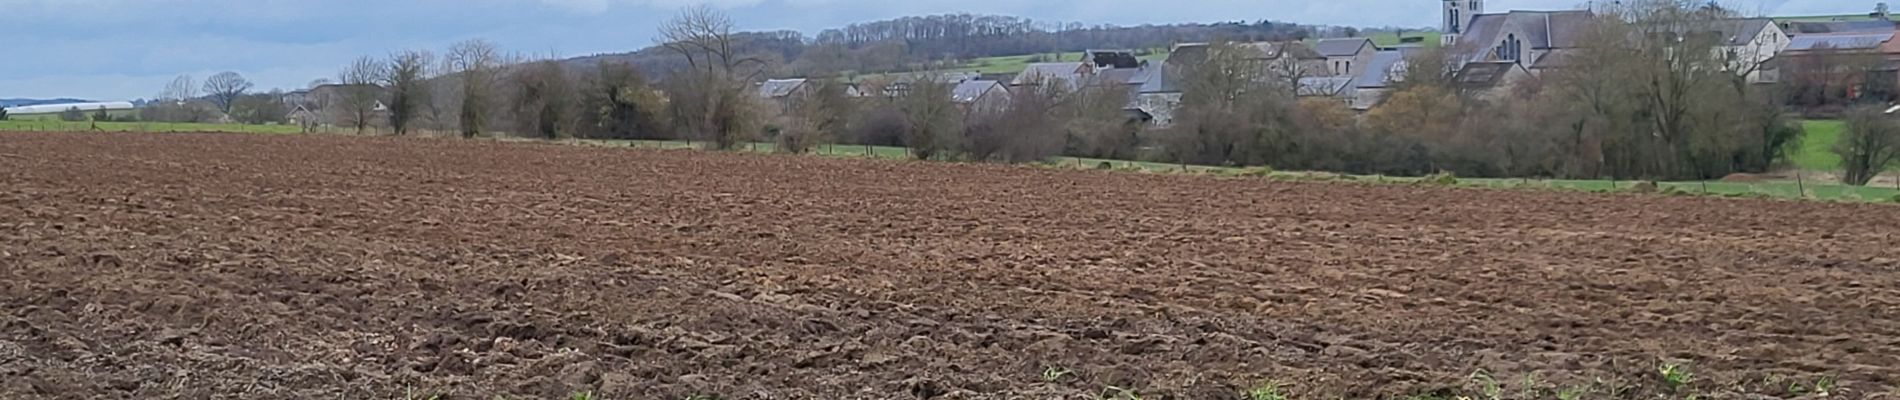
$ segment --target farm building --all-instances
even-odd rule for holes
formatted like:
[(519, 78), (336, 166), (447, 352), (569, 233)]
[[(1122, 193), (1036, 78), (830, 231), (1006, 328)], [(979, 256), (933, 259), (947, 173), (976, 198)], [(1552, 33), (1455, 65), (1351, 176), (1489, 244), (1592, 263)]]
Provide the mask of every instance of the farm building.
[(51, 104), (5, 108), (8, 115), (57, 114), (75, 108), (87, 112), (95, 112), (101, 109), (109, 111), (121, 111), (134, 109), (135, 105), (129, 102), (99, 102), (77, 103)]

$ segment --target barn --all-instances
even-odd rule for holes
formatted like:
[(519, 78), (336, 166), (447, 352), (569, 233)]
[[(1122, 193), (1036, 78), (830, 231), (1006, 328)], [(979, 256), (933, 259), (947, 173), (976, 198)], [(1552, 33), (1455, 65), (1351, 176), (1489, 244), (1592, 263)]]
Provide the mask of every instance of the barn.
[(92, 102), (36, 105), (5, 108), (7, 115), (20, 116), (38, 114), (55, 114), (76, 108), (85, 112), (95, 112), (103, 108), (108, 111), (121, 111), (134, 109), (135, 105), (129, 102)]

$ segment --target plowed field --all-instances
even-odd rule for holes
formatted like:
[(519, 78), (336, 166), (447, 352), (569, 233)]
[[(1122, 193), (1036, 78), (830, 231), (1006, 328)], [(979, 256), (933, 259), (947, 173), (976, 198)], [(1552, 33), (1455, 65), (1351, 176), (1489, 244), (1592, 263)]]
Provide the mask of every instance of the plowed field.
[(1695, 373), (1685, 390), (1708, 398), (1789, 397), (1791, 384), (1833, 379), (1832, 398), (1893, 398), (1900, 371), (1900, 207), (1881, 205), (1313, 183), (971, 165), (415, 139), (290, 136), (113, 134), (0, 134), (0, 398), (177, 399), (393, 399), (415, 392), (450, 399), (553, 398), (588, 390), (605, 399), (681, 399), (697, 395), (736, 399), (1054, 399), (1140, 396), (1145, 399), (1231, 399), (1269, 378), (1300, 400), (1481, 392), (1485, 375), (1502, 382), (1507, 398), (1531, 398), (1524, 388), (1586, 387), (1598, 398), (1654, 398), (1665, 391), (1657, 365), (1684, 364)]

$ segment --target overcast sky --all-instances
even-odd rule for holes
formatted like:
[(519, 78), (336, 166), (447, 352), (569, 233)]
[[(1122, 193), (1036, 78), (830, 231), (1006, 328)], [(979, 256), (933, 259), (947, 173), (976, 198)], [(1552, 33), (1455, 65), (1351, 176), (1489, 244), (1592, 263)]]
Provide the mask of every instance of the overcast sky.
[[(1040, 20), (1124, 25), (1269, 19), (1303, 23), (1360, 26), (1436, 27), (1439, 0), (0, 0), (0, 39), (7, 43), (0, 55), (0, 98), (79, 97), (101, 101), (154, 97), (173, 76), (186, 73), (200, 79), (226, 69), (239, 72), (257, 82), (260, 90), (301, 88), (314, 79), (334, 76), (336, 69), (359, 55), (384, 55), (403, 48), (440, 49), (458, 40), (490, 38), (512, 52), (566, 56), (629, 51), (651, 45), (654, 28), (682, 6), (705, 2), (728, 11), (744, 30), (797, 30), (812, 34), (825, 28), (908, 15), (947, 13), (1004, 14)], [(1745, 9), (1762, 9), (1776, 16), (1871, 12), (1874, 0), (1734, 0)], [(1584, 0), (1487, 0), (1488, 11), (1574, 8)]]

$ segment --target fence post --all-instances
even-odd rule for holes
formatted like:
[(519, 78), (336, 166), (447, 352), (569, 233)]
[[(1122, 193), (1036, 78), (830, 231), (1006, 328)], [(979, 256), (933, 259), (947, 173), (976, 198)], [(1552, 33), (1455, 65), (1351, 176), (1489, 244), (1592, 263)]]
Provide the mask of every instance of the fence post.
[(1806, 198), (1807, 196), (1805, 189), (1805, 185), (1803, 176), (1800, 170), (1798, 168), (1796, 171), (1797, 183), (1799, 192), (1797, 198)]

